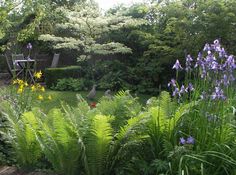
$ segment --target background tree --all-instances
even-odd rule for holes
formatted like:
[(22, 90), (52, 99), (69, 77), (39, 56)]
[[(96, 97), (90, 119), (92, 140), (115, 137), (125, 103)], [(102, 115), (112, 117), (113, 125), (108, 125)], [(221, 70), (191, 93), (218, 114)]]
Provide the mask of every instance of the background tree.
[[(47, 47), (51, 51), (54, 49), (68, 50), (72, 50), (77, 53), (80, 61), (89, 60), (79, 63), (85, 67), (85, 73), (95, 75), (95, 79), (99, 80), (100, 87), (118, 89), (122, 87), (129, 89), (136, 90), (143, 93), (158, 93), (158, 88), (161, 83), (164, 89), (168, 81), (173, 75), (173, 71), (169, 71), (176, 59), (179, 59), (182, 64), (184, 64), (184, 57), (191, 52), (194, 58), (206, 42), (211, 42), (215, 39), (218, 38), (227, 50), (235, 55), (236, 15), (236, 1), (232, 0), (196, 0), (150, 1), (146, 3), (135, 4), (130, 7), (119, 6), (109, 10), (105, 15), (101, 14), (96, 3), (91, 0), (75, 0), (71, 1), (61, 0), (23, 0), (18, 2), (22, 4), (17, 6), (17, 1), (6, 0), (1, 2), (0, 7), (1, 18), (0, 35), (0, 46), (5, 48), (8, 43), (19, 43), (24, 45), (28, 42), (32, 42), (41, 48)], [(53, 45), (46, 45), (41, 41), (49, 41)], [(37, 39), (40, 35), (40, 41)]]
[[(127, 56), (124, 63), (126, 66), (125, 72), (132, 70), (134, 77), (132, 76), (133, 82), (129, 81), (126, 75), (124, 80), (134, 84), (134, 90), (145, 93), (158, 93), (158, 88), (160, 84), (165, 88), (169, 80), (173, 75), (171, 68), (177, 58), (180, 60), (183, 65), (186, 54), (193, 53), (193, 57), (196, 57), (198, 53), (202, 48), (206, 42), (211, 42), (217, 38), (221, 40), (224, 46), (231, 49), (230, 52), (235, 53), (234, 36), (236, 33), (235, 29), (236, 14), (234, 10), (236, 7), (236, 2), (232, 0), (228, 1), (221, 0), (217, 1), (213, 0), (199, 0), (195, 1), (191, 0), (187, 0), (179, 1), (175, 0), (173, 1), (156, 1), (149, 4), (147, 3), (136, 4), (128, 8), (120, 7), (114, 8), (108, 12), (110, 13), (119, 12), (125, 15), (131, 15), (132, 17), (146, 19), (149, 25), (142, 25), (135, 28), (130, 28), (127, 30), (121, 30), (114, 32), (109, 35), (114, 41), (122, 42), (133, 49), (133, 55)], [(125, 74), (132, 75), (130, 72)], [(129, 65), (127, 63), (129, 59)]]
[[(106, 37), (107, 33), (114, 31), (123, 29), (131, 26), (135, 26), (140, 24), (143, 22), (140, 20), (135, 20), (128, 16), (123, 16), (119, 14), (110, 14), (105, 16), (101, 14), (98, 8), (97, 4), (92, 1), (88, 1), (82, 3), (78, 5), (72, 10), (64, 8), (62, 11), (65, 15), (67, 19), (64, 23), (58, 23), (56, 26), (53, 34), (49, 34), (41, 35), (39, 39), (44, 41), (48, 41), (52, 43), (54, 49), (67, 49), (76, 51), (78, 55), (78, 61), (84, 61), (90, 59), (89, 65), (90, 67), (89, 71), (92, 72), (95, 68), (95, 56), (103, 56), (115, 54), (123, 54), (132, 53), (131, 49), (126, 46), (120, 42), (115, 42), (110, 38)], [(89, 58), (93, 58), (92, 60)], [(94, 74), (93, 77), (94, 80)]]
[(1, 52), (6, 49), (6, 40), (7, 30), (11, 27), (11, 23), (9, 19), (9, 15), (8, 15), (13, 8), (14, 10), (14, 5), (11, 0), (7, 0), (5, 1), (1, 1), (0, 4), (0, 52)]

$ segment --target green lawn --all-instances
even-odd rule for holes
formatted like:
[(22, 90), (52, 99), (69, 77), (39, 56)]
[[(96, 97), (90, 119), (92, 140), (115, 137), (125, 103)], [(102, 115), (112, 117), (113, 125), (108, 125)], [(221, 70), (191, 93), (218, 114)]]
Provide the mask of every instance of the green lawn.
[[(52, 96), (52, 100), (42, 101), (42, 104), (41, 102), (40, 107), (46, 111), (48, 111), (53, 108), (56, 107), (60, 107), (61, 103), (65, 103), (70, 105), (72, 106), (76, 106), (77, 102), (76, 94), (81, 94), (84, 99), (85, 97), (85, 100), (88, 93), (87, 91), (74, 92), (68, 91), (57, 91), (47, 90), (46, 93), (46, 95), (50, 95)], [(98, 102), (100, 98), (104, 95), (104, 91), (97, 91), (96, 98), (92, 101), (88, 100), (88, 103), (94, 102)], [(139, 97), (139, 102), (143, 104), (145, 104), (147, 99), (151, 98), (150, 97), (149, 95), (138, 95)]]

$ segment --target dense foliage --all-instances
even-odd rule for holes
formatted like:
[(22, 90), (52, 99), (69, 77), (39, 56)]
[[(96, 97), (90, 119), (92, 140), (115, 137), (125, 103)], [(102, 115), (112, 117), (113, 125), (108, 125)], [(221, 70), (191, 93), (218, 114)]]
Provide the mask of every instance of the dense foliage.
[(83, 71), (81, 67), (79, 66), (66, 66), (68, 67), (52, 68), (48, 68), (46, 69), (44, 74), (45, 76), (45, 82), (47, 86), (47, 87), (52, 88), (50, 87), (56, 86), (57, 82), (61, 79), (72, 78), (81, 78)]
[[(129, 174), (167, 174), (171, 175), (194, 174), (198, 175), (209, 174), (235, 174), (236, 157), (235, 126), (235, 82), (234, 75), (236, 67), (235, 60), (220, 44), (219, 40), (215, 40), (213, 44), (206, 44), (195, 60), (188, 54), (184, 67), (177, 59), (172, 68), (176, 70), (176, 78), (170, 80), (168, 86), (172, 88), (172, 94), (165, 91), (161, 92), (159, 96), (150, 98), (144, 107), (138, 103), (137, 98), (132, 97), (128, 91), (121, 91), (115, 95), (102, 97), (98, 103), (89, 104), (78, 94), (78, 105), (74, 107), (64, 104), (59, 108), (54, 108), (45, 114), (40, 108), (36, 108), (28, 100), (35, 95), (35, 90), (21, 92), (22, 81), (17, 80), (17, 89), (13, 88), (18, 95), (8, 95), (2, 100), (1, 109), (5, 125), (1, 132), (2, 136), (12, 145), (12, 154), (20, 168), (31, 169), (46, 167), (51, 168), (56, 172), (67, 175), (86, 174), (90, 175)], [(180, 83), (179, 73), (186, 74), (184, 82)], [(23, 99), (27, 94), (27, 98), (22, 103), (16, 99)], [(22, 108), (18, 111), (16, 104)]]
[[(236, 34), (235, 27), (234, 28), (236, 18), (235, 14), (236, 2), (232, 0), (228, 1), (221, 0), (217, 1), (212, 0), (200, 1), (183, 0), (181, 1), (159, 1), (150, 5), (146, 4), (139, 4), (135, 5), (130, 8), (119, 8), (111, 10), (110, 13), (114, 13), (114, 11), (119, 11), (125, 15), (130, 15), (136, 18), (145, 18), (148, 22), (149, 25), (145, 25), (135, 28), (130, 28), (130, 30), (121, 30), (117, 33), (113, 32), (109, 35), (112, 39), (123, 42), (133, 50), (133, 55), (119, 61), (123, 64), (125, 64), (126, 68), (122, 70), (122, 79), (132, 84), (136, 84), (135, 88), (142, 92), (154, 93), (160, 84), (165, 87), (168, 80), (173, 76), (173, 72), (169, 70), (176, 59), (179, 59), (181, 63), (190, 51), (193, 57), (197, 57), (198, 52), (204, 46), (205, 42), (209, 42), (217, 38), (222, 41), (224, 46), (235, 55), (235, 48), (233, 36)], [(112, 67), (110, 71), (116, 73)]]
[[(44, 48), (50, 50), (54, 49), (75, 51), (79, 59), (78, 66), (59, 68), (47, 69), (45, 76), (47, 85), (60, 90), (80, 90), (85, 89), (95, 83), (101, 88), (114, 90), (125, 89), (134, 90), (145, 93), (160, 93), (147, 101), (145, 105), (139, 104), (137, 98), (132, 96), (129, 91), (120, 91), (115, 95), (108, 94), (100, 99), (98, 103), (89, 103), (78, 94), (78, 106), (63, 104), (58, 108), (54, 107), (47, 113), (37, 105), (43, 100), (51, 101), (52, 97), (43, 95), (45, 88), (38, 84), (30, 85), (26, 82), (18, 79), (13, 81), (13, 85), (1, 90), (0, 105), (0, 123), (1, 127), (0, 138), (0, 165), (11, 164), (27, 170), (42, 168), (52, 169), (56, 173), (68, 175), (86, 174), (91, 175), (106, 175), (115, 174), (119, 175), (132, 174), (202, 175), (206, 174), (223, 175), (232, 175), (236, 173), (236, 117), (235, 74), (236, 65), (235, 60), (235, 48), (236, 0), (192, 0), (152, 1), (148, 3), (136, 4), (128, 8), (121, 6), (111, 9), (105, 14), (100, 13), (95, 1), (37, 0), (20, 1), (21, 7), (16, 6), (16, 1), (6, 1), (0, 2), (0, 39), (2, 51), (13, 44), (32, 41), (42, 46), (48, 43)], [(39, 71), (35, 76), (41, 78), (43, 72)], [(161, 90), (167, 87), (170, 92)], [(14, 36), (9, 34), (13, 31)]]
[(58, 80), (55, 86), (54, 86), (50, 88), (54, 90), (65, 91), (78, 91), (87, 90), (88, 84), (86, 86), (86, 80), (84, 79), (77, 79), (69, 78), (66, 78), (62, 79), (58, 79)]
[[(54, 49), (76, 51), (79, 60), (86, 60), (78, 63), (87, 71), (83, 78), (92, 80), (99, 84), (101, 88), (108, 88), (116, 90), (122, 88), (135, 90), (144, 93), (157, 93), (160, 85), (164, 88), (168, 81), (173, 75), (173, 71), (169, 71), (176, 58), (179, 59), (181, 63), (190, 51), (195, 58), (199, 50), (203, 47), (204, 43), (218, 38), (226, 48), (234, 54), (235, 50), (234, 42), (236, 17), (235, 14), (236, 2), (232, 0), (227, 1), (223, 0), (208, 0), (204, 1), (200, 0), (194, 1), (190, 0), (174, 1), (156, 1), (138, 4), (128, 7), (119, 6), (114, 8), (103, 14), (99, 10), (97, 4), (93, 1), (53, 1), (45, 0), (37, 1), (32, 0), (28, 1), (22, 1), (18, 7), (14, 1), (5, 1), (5, 3), (1, 3), (1, 24), (0, 32), (1, 34), (0, 41), (2, 49), (7, 47), (16, 52), (19, 47), (15, 47), (18, 42), (24, 44), (30, 41), (37, 45), (40, 49), (48, 52)], [(42, 41), (51, 41), (47, 45)], [(132, 54), (123, 54), (132, 52)]]

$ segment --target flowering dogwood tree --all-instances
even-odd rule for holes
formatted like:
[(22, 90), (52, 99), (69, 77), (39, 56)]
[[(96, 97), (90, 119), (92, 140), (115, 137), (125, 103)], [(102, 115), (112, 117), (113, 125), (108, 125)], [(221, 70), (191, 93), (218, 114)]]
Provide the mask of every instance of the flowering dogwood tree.
[(103, 36), (112, 31), (118, 30), (122, 28), (138, 25), (144, 22), (139, 21), (126, 16), (117, 15), (113, 15), (105, 16), (101, 14), (97, 6), (90, 2), (86, 2), (76, 6), (74, 10), (61, 9), (67, 18), (65, 22), (56, 25), (54, 34), (49, 34), (41, 35), (39, 39), (45, 41), (49, 41), (53, 43), (55, 49), (65, 49), (76, 50), (80, 56), (78, 60), (86, 60), (90, 58), (94, 55), (104, 55), (115, 54), (119, 53), (123, 54), (132, 53), (131, 49), (127, 47), (123, 44), (118, 42), (114, 42), (110, 40), (106, 40)]

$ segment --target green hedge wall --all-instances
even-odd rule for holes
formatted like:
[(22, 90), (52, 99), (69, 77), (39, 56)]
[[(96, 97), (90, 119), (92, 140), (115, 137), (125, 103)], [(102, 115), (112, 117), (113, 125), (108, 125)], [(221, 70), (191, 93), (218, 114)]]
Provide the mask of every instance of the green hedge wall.
[(59, 79), (68, 78), (77, 78), (81, 77), (81, 67), (79, 66), (69, 66), (67, 67), (53, 68), (49, 68), (45, 69), (45, 78), (46, 86), (49, 87), (55, 86), (57, 82)]

